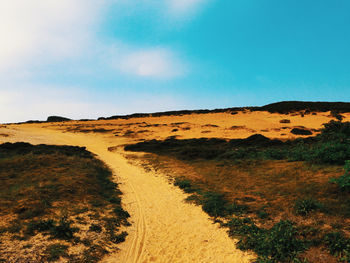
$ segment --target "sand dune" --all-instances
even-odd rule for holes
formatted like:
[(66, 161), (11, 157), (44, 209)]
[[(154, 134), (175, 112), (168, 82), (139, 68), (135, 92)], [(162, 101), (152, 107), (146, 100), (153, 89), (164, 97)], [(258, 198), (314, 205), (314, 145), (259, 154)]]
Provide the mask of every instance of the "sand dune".
[[(23, 141), (32, 143), (61, 144), (84, 146), (90, 151), (94, 153), (112, 168), (124, 194), (123, 198), (125, 207), (131, 215), (132, 226), (127, 229), (129, 235), (126, 241), (120, 247), (120, 251), (106, 258), (104, 262), (250, 262), (254, 256), (236, 249), (234, 241), (228, 237), (224, 229), (221, 229), (211, 221), (201, 208), (184, 202), (185, 194), (170, 184), (164, 175), (151, 171), (146, 172), (138, 166), (130, 164), (124, 157), (123, 145), (146, 139), (164, 139), (170, 136), (176, 136), (182, 138), (217, 137), (222, 138), (244, 138), (256, 133), (260, 133), (271, 138), (289, 139), (299, 137), (289, 131), (294, 127), (304, 127), (316, 134), (318, 129), (322, 128), (322, 124), (334, 119), (327, 112), (314, 115), (289, 115), (271, 114), (267, 112), (241, 112), (234, 115), (226, 113), (192, 114), (193, 115), (137, 118), (125, 120), (106, 120), (82, 122), (75, 121), (59, 123), (28, 124), (0, 126), (0, 133), (7, 136), (0, 136), (0, 142), (8, 142)], [(345, 114), (345, 121), (350, 121), (350, 114)], [(290, 123), (279, 123), (283, 119), (289, 119)], [(107, 151), (109, 147), (113, 147), (114, 151)]]

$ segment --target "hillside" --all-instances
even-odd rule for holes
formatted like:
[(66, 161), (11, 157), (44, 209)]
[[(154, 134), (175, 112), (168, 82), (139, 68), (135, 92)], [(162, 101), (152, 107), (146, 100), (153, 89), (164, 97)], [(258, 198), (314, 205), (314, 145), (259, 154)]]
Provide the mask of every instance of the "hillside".
[(350, 103), (346, 102), (318, 102), (296, 101), (284, 101), (265, 105), (260, 107), (256, 106), (238, 107), (234, 107), (221, 109), (207, 110), (209, 109), (195, 110), (184, 110), (172, 111), (149, 113), (136, 113), (128, 115), (117, 115), (109, 117), (100, 117), (99, 120), (123, 119), (151, 117), (172, 116), (195, 114), (220, 113), (226, 112), (236, 114), (236, 112), (249, 110), (250, 111), (267, 111), (271, 113), (278, 113), (285, 114), (298, 112), (302, 111), (307, 113), (314, 112), (325, 112), (330, 111), (338, 113), (350, 113)]
[[(6, 125), (0, 125), (0, 142), (28, 141), (37, 144), (54, 144), (82, 146), (94, 153), (107, 164), (117, 176), (123, 196), (123, 206), (130, 215), (131, 226), (127, 228), (128, 235), (124, 243), (119, 244), (120, 251), (106, 256), (104, 262), (187, 262), (249, 262), (258, 257), (261, 262), (288, 262), (292, 259), (308, 262), (328, 263), (337, 262), (348, 253), (349, 235), (348, 191), (340, 185), (346, 182), (348, 168), (344, 165), (349, 156), (349, 129), (350, 113), (309, 111), (305, 110), (285, 114), (247, 110), (234, 112), (196, 113), (179, 115), (136, 117), (104, 120), (49, 122)], [(274, 254), (278, 249), (284, 253)]]

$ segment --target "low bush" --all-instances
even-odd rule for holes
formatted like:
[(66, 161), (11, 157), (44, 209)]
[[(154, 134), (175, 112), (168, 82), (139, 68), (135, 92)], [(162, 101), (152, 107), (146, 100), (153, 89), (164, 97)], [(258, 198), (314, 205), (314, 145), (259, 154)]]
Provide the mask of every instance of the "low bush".
[(306, 199), (301, 199), (297, 200), (294, 207), (296, 214), (304, 216), (306, 216), (310, 213), (314, 211), (319, 210), (323, 208), (323, 205), (319, 202), (318, 201), (311, 198), (304, 198)]
[(321, 134), (317, 137), (319, 137), (324, 141), (340, 141), (344, 142), (349, 140), (350, 138), (350, 122), (346, 122), (336, 121), (333, 120), (328, 123), (324, 124), (324, 128), (322, 129)]
[(349, 262), (350, 260), (350, 240), (346, 238), (345, 238), (343, 234), (339, 232), (337, 232), (327, 233), (324, 239), (327, 247), (330, 253), (340, 258), (342, 262)]
[(174, 185), (179, 187), (181, 189), (186, 193), (192, 193), (196, 191), (196, 190), (193, 186), (191, 181), (187, 179), (181, 178), (176, 178), (174, 184)]
[(271, 229), (265, 229), (257, 227), (251, 219), (247, 218), (240, 219), (238, 218), (234, 218), (225, 225), (229, 227), (229, 236), (241, 238), (238, 244), (238, 248), (245, 250), (253, 250), (259, 257), (257, 262), (290, 262), (297, 257), (298, 254), (306, 249), (306, 245), (304, 241), (298, 239), (298, 234), (297, 229), (292, 222), (287, 220), (278, 222)]
[(341, 165), (345, 163), (345, 161), (350, 159), (350, 146), (346, 144), (338, 142), (325, 142), (323, 143), (319, 143), (315, 148), (314, 146), (314, 150), (310, 159), (317, 163), (336, 164)]
[(234, 203), (228, 204), (225, 206), (226, 214), (229, 215), (235, 214), (236, 215), (241, 215), (248, 212), (249, 208), (248, 205), (243, 204), (239, 204), (236, 202), (232, 202)]
[(287, 156), (289, 157), (285, 158), (291, 161), (311, 161), (312, 159), (312, 151), (310, 145), (307, 144), (302, 141), (300, 141), (296, 143), (296, 145), (289, 150)]
[(330, 182), (335, 183), (336, 183), (341, 190), (350, 192), (350, 161), (348, 160), (345, 165), (345, 171), (344, 175), (343, 175), (338, 178), (334, 178), (330, 179)]
[(203, 195), (202, 203), (202, 207), (203, 211), (213, 217), (222, 217), (226, 215), (227, 215), (227, 211), (228, 201), (225, 199), (223, 194), (214, 192), (208, 192)]
[[(256, 134), (244, 139), (234, 139), (227, 141), (220, 139), (205, 139), (207, 138), (178, 140), (173, 138), (162, 141), (153, 140), (141, 142), (133, 145), (126, 145), (125, 150), (150, 152), (158, 154), (173, 156), (181, 160), (189, 161), (198, 160), (242, 160), (240, 159), (277, 160), (288, 159), (292, 161), (306, 161), (324, 164), (344, 164), (345, 160), (350, 159), (350, 122), (331, 121), (330, 123), (324, 125), (325, 127), (320, 134), (314, 137), (295, 139), (297, 140), (283, 142), (279, 140), (272, 140), (260, 134)], [(306, 129), (295, 128), (291, 131), (296, 134), (305, 135), (312, 135), (312, 132)]]
[(287, 159), (288, 157), (288, 150), (281, 148), (271, 148), (264, 150), (261, 154), (264, 159), (271, 160), (280, 160)]
[(57, 116), (50, 116), (47, 118), (47, 122), (59, 122), (70, 121), (71, 119), (65, 117)]
[(310, 130), (302, 128), (293, 128), (291, 131), (292, 134), (299, 135), (312, 135), (312, 132)]
[(256, 233), (260, 231), (260, 230), (254, 223), (251, 218), (239, 218), (233, 217), (228, 223), (223, 225), (229, 228), (228, 232), (231, 237), (241, 237), (252, 233)]

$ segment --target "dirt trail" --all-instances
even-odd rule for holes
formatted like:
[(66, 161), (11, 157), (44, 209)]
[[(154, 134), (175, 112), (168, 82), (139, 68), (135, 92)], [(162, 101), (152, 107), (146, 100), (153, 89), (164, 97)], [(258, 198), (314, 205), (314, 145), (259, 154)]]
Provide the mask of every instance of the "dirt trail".
[(63, 133), (59, 131), (45, 129), (37, 126), (23, 125), (11, 129), (11, 138), (0, 138), (0, 141), (24, 141), (34, 143), (62, 144), (84, 146), (90, 151), (94, 153), (112, 169), (116, 176), (116, 181), (121, 183), (120, 188), (123, 192), (123, 204), (131, 215), (132, 226), (127, 229), (129, 235), (124, 243), (120, 247), (120, 251), (105, 258), (104, 262), (130, 262), (134, 263), (141, 262), (202, 262), (235, 262), (239, 263), (250, 262), (253, 256), (236, 249), (233, 241), (227, 236), (226, 231), (211, 222), (201, 208), (184, 202), (185, 194), (170, 184), (164, 176), (153, 172), (146, 172), (141, 168), (128, 163), (122, 154), (122, 150), (115, 152), (109, 152), (107, 147), (119, 145), (122, 141), (116, 139), (95, 135)]

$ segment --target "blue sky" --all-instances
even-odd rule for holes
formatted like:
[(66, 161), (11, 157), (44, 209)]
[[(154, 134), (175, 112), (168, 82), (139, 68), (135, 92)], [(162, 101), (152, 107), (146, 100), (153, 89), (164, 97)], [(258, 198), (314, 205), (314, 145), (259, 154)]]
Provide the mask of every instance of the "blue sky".
[(0, 44), (0, 122), (24, 121), (30, 119), (44, 119), (49, 115), (61, 115), (74, 118), (93, 118), (118, 114), (184, 109), (195, 109), (258, 105), (285, 100), (338, 101), (350, 101), (350, 2), (346, 0), (329, 1), (261, 0), (135, 0), (5, 0), (0, 3), (0, 33), (2, 37)]

